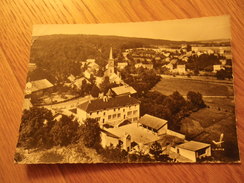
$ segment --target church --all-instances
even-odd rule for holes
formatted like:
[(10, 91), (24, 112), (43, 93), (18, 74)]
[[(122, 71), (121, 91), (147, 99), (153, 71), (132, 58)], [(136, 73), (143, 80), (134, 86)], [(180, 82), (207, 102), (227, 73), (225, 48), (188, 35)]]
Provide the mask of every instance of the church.
[(121, 73), (117, 71), (115, 74), (115, 67), (112, 48), (111, 46), (109, 55), (108, 64), (106, 66), (106, 70), (104, 74), (104, 78), (105, 77), (107, 76), (109, 79), (110, 83), (123, 84), (125, 84), (121, 78), (120, 74)]

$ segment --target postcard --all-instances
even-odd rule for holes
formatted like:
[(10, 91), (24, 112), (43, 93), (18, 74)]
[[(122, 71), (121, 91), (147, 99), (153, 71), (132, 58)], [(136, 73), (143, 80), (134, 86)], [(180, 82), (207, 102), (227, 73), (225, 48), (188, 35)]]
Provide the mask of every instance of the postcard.
[(230, 20), (229, 16), (219, 16), (177, 20), (129, 23), (50, 25), (34, 25), (33, 29), (29, 69), (26, 82), (23, 111), (14, 161), (20, 164), (86, 163), (240, 163), (236, 127), (232, 67)]

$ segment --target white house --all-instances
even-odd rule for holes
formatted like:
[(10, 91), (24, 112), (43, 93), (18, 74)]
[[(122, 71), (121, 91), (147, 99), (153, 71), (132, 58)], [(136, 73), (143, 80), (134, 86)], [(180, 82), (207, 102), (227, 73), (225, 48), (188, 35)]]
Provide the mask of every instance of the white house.
[(186, 69), (185, 65), (177, 65), (177, 68), (176, 69), (179, 74), (185, 74), (186, 73)]
[(102, 127), (104, 124), (108, 124), (114, 126), (118, 125), (118, 124), (127, 119), (128, 120), (132, 122), (134, 122), (138, 120), (140, 115), (140, 110), (139, 112), (140, 105), (140, 101), (132, 97), (128, 96), (119, 96), (111, 98), (106, 96), (105, 96), (101, 99), (96, 99), (88, 101), (82, 104), (78, 105), (77, 111), (77, 115), (79, 119), (81, 122), (87, 119), (88, 118), (96, 118), (99, 123)]
[(211, 156), (211, 145), (209, 144), (204, 143), (195, 141), (191, 141), (184, 143), (177, 146), (176, 145), (177, 153), (187, 158), (193, 162), (196, 162), (198, 158), (199, 159), (206, 157)]
[(215, 74), (218, 70), (219, 71), (224, 68), (222, 65), (213, 65), (213, 71)]

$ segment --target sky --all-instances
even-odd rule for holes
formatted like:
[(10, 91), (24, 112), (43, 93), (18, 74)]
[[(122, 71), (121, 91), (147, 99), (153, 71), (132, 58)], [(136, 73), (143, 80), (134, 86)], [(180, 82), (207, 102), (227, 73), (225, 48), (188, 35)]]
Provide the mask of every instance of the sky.
[(225, 39), (231, 39), (230, 26), (230, 17), (226, 15), (226, 16), (205, 17), (201, 18), (185, 19), (170, 20), (164, 21), (159, 21), (128, 23), (117, 23), (95, 24), (38, 24), (33, 26), (33, 30), (32, 35), (35, 36), (51, 35), (56, 34), (78, 34), (101, 35), (112, 35), (130, 37), (146, 38), (161, 39), (181, 41), (197, 41), (202, 40)]

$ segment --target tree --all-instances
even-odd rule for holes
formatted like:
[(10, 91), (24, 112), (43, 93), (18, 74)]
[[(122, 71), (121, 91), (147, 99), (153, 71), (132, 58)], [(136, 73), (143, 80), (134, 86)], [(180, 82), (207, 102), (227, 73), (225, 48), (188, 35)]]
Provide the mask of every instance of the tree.
[(98, 97), (100, 92), (99, 88), (94, 84), (92, 88), (90, 94), (91, 92), (92, 97)]
[(156, 141), (150, 146), (150, 151), (149, 149), (150, 154), (154, 155), (155, 159), (158, 160), (159, 160), (160, 155), (162, 152), (162, 148), (160, 144)]
[(189, 106), (190, 109), (195, 111), (201, 108), (207, 107), (206, 106), (203, 100), (202, 95), (198, 92), (189, 91), (187, 94), (187, 98)]
[(45, 147), (49, 146), (52, 140), (50, 136), (49, 137), (49, 133), (51, 129), (54, 124), (54, 118), (51, 112), (47, 109), (43, 108), (39, 108), (33, 107), (34, 108), (30, 108), (30, 110), (24, 110), (23, 113), (21, 121), (22, 121), (20, 126), (18, 146), (30, 149), (31, 148), (41, 147)]
[(74, 143), (78, 140), (77, 137), (77, 131), (79, 127), (79, 123), (72, 117), (67, 116), (63, 114), (59, 121), (55, 123), (55, 124), (50, 132), (50, 134), (52, 137), (53, 141), (53, 145), (67, 146), (68, 145)]
[(104, 94), (105, 93), (109, 90), (110, 84), (109, 78), (110, 77), (106, 76), (103, 81), (100, 85), (101, 90)]
[(88, 148), (93, 148), (98, 149), (100, 146), (101, 139), (100, 135), (101, 131), (99, 124), (97, 120), (92, 118), (89, 118), (85, 120), (84, 125), (84, 130), (83, 139), (85, 146), (90, 147)]

